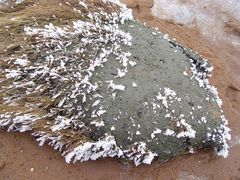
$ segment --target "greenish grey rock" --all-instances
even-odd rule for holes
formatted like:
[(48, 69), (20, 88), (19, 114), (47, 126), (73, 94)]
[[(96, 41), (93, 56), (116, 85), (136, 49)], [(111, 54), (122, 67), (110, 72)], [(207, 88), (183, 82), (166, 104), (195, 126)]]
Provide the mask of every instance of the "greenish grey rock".
[[(106, 133), (111, 134), (115, 137), (118, 146), (124, 149), (129, 149), (134, 142), (146, 142), (148, 149), (157, 154), (160, 160), (165, 160), (178, 155), (190, 152), (194, 149), (212, 147), (221, 149), (222, 145), (220, 139), (222, 138), (220, 133), (216, 133), (217, 136), (215, 140), (209, 139), (208, 134), (215, 134), (215, 130), (219, 128), (221, 124), (221, 113), (217, 103), (213, 94), (203, 88), (200, 88), (198, 82), (194, 79), (190, 79), (190, 75), (183, 75), (184, 72), (190, 69), (191, 65), (190, 57), (200, 64), (204, 63), (201, 57), (190, 50), (182, 48), (180, 45), (173, 41), (164, 39), (161, 34), (151, 28), (144, 26), (137, 22), (131, 22), (121, 27), (125, 32), (129, 32), (133, 38), (131, 48), (127, 47), (122, 47), (123, 51), (128, 51), (132, 54), (129, 58), (130, 61), (136, 62), (136, 66), (131, 67), (126, 75), (122, 78), (116, 78), (116, 69), (118, 62), (114, 60), (115, 56), (111, 56), (109, 61), (105, 63), (104, 68), (98, 69), (93, 79), (100, 84), (99, 92), (103, 97), (102, 105), (107, 112), (102, 117), (105, 125), (93, 131), (93, 138), (98, 139)], [(196, 133), (194, 138), (186, 137), (176, 137), (177, 132), (184, 131), (184, 128), (177, 127), (176, 123), (180, 121), (182, 113), (184, 115), (183, 119), (189, 124)], [(158, 93), (164, 94), (164, 88), (169, 88), (177, 93), (177, 99), (173, 99), (168, 108), (163, 105), (161, 101), (157, 100)], [(114, 84), (119, 84), (125, 86), (125, 91), (118, 91), (114, 100), (112, 96), (113, 90), (109, 88), (105, 82), (113, 79)], [(168, 129), (175, 131), (175, 135), (165, 135), (164, 132)], [(150, 135), (157, 129), (161, 130), (161, 133), (157, 133), (153, 139)], [(206, 119), (206, 123), (201, 121), (202, 117)], [(164, 117), (170, 112), (170, 117)], [(137, 87), (132, 86), (136, 82)], [(161, 106), (153, 109), (157, 105)]]

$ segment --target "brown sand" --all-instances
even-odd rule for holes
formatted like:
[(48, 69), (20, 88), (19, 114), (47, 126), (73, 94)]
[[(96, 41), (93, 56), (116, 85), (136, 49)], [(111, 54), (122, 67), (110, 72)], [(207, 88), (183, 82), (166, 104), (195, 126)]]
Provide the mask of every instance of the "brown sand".
[[(217, 86), (221, 97), (224, 103), (223, 109), (226, 117), (229, 121), (232, 132), (232, 139), (230, 143), (231, 148), (229, 157), (225, 159), (218, 157), (211, 152), (201, 152), (191, 155), (187, 155), (162, 164), (155, 162), (151, 165), (144, 165), (137, 167), (130, 165), (122, 165), (117, 160), (111, 159), (103, 159), (91, 162), (79, 163), (69, 165), (64, 162), (64, 159), (51, 148), (47, 146), (39, 148), (34, 138), (27, 134), (0, 132), (0, 179), (59, 179), (151, 179), (182, 179), (186, 180), (191, 179), (230, 179), (235, 180), (240, 179), (240, 123), (238, 122), (240, 119), (240, 50), (229, 45), (223, 42), (212, 42), (201, 36), (199, 32), (195, 29), (190, 29), (170, 21), (156, 19), (150, 15), (150, 9), (152, 5), (151, 0), (125, 0), (134, 11), (134, 16), (142, 22), (147, 22), (148, 25), (158, 28), (163, 32), (177, 39), (177, 41), (197, 51), (201, 54), (208, 58), (210, 63), (214, 65), (214, 75), (210, 82)], [(232, 31), (236, 31), (236, 25), (228, 26), (228, 30), (232, 28)]]

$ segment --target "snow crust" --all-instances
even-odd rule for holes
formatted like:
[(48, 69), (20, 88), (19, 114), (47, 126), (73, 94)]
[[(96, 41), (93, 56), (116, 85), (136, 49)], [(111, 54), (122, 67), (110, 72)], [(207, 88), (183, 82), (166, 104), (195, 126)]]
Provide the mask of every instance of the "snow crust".
[[(11, 0), (0, 0), (0, 6), (3, 4), (4, 5), (9, 3), (7, 2)], [(26, 0), (15, 0), (14, 2), (17, 4), (19, 4), (25, 1)]]
[(224, 30), (225, 23), (229, 22), (233, 16), (236, 20), (240, 21), (240, 0), (230, 0), (226, 1), (222, 0), (206, 0), (202, 1), (194, 0), (189, 0), (185, 1), (179, 0), (154, 0), (154, 5), (152, 9), (153, 15), (162, 19), (172, 19), (178, 23), (184, 24), (190, 27), (197, 27), (205, 35), (213, 39), (221, 39), (226, 40), (231, 42), (235, 45), (240, 45), (240, 38), (233, 34), (226, 33)]

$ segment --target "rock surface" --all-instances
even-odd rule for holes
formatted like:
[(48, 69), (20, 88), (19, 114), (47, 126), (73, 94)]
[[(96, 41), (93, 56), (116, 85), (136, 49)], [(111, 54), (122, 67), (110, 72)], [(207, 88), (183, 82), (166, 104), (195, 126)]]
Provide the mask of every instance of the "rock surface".
[[(155, 30), (144, 26), (136, 22), (130, 22), (122, 28), (131, 34), (133, 38), (131, 47), (125, 49), (132, 54), (129, 59), (137, 64), (130, 68), (128, 73), (122, 78), (117, 78), (114, 70), (118, 63), (111, 60), (107, 62), (102, 69), (97, 70), (94, 81), (99, 81), (103, 82), (114, 79), (114, 84), (119, 84), (124, 86), (126, 90), (118, 92), (114, 99), (112, 89), (105, 85), (100, 88), (99, 92), (103, 97), (103, 107), (108, 107), (103, 117), (105, 126), (99, 128), (101, 134), (92, 133), (98, 138), (106, 133), (113, 134), (118, 145), (124, 149), (129, 149), (133, 142), (146, 142), (148, 148), (155, 153), (163, 160), (203, 147), (213, 147), (221, 149), (223, 144), (221, 142), (222, 134), (217, 132), (215, 140), (209, 138), (209, 134), (215, 134), (215, 132), (221, 125), (221, 112), (213, 94), (204, 89), (199, 87), (199, 83), (195, 79), (191, 79), (191, 59), (195, 59), (200, 64), (206, 63), (200, 57), (190, 50), (173, 47), (179, 45), (175, 42), (167, 39), (163, 37), (164, 35)], [(202, 71), (207, 72), (208, 65), (202, 67)], [(169, 130), (173, 130), (172, 134), (166, 135)], [(170, 91), (174, 95), (165, 95)], [(166, 97), (159, 98), (160, 94)], [(166, 98), (166, 105), (163, 99)]]

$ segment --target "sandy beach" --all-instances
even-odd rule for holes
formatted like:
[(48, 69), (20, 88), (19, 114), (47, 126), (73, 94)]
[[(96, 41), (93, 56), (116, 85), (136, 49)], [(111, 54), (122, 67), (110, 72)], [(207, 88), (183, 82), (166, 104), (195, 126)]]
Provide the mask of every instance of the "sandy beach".
[[(68, 179), (180, 179), (227, 179), (236, 180), (240, 178), (240, 126), (239, 122), (240, 112), (240, 49), (228, 43), (220, 40), (212, 41), (208, 38), (203, 36), (196, 28), (189, 28), (181, 24), (178, 24), (170, 20), (161, 20), (151, 15), (151, 10), (153, 2), (146, 0), (142, 1), (138, 0), (124, 0), (128, 7), (133, 9), (133, 14), (135, 18), (151, 27), (157, 27), (160, 31), (169, 35), (185, 46), (195, 50), (208, 59), (210, 64), (214, 66), (213, 76), (210, 80), (211, 84), (215, 85), (218, 89), (220, 97), (223, 99), (223, 110), (226, 117), (229, 121), (229, 126), (231, 130), (232, 139), (229, 143), (230, 147), (229, 157), (225, 159), (217, 156), (212, 152), (199, 152), (195, 154), (179, 157), (164, 163), (155, 162), (150, 165), (141, 165), (137, 167), (133, 165), (123, 165), (115, 159), (104, 159), (67, 165), (61, 155), (48, 146), (39, 147), (35, 139), (28, 134), (12, 133), (8, 133), (2, 130), (0, 132), (0, 179)], [(239, 28), (238, 24), (234, 23), (227, 30), (239, 32)]]

